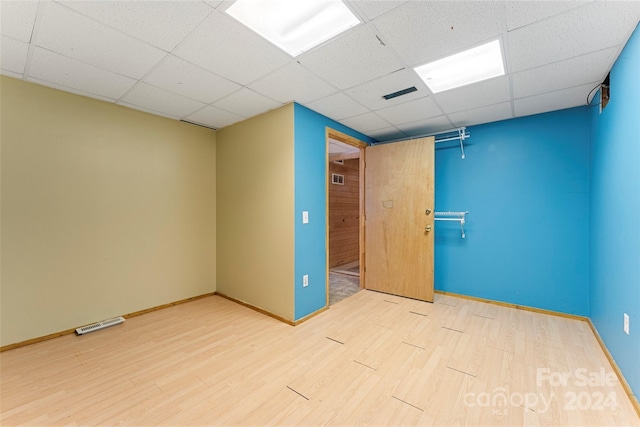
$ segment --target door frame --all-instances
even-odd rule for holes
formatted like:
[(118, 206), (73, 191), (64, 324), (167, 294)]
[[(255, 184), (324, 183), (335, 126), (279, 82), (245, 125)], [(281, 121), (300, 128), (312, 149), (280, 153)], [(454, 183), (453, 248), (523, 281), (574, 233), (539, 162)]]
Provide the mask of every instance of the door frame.
[[(329, 140), (333, 139), (352, 146), (359, 148), (359, 256), (360, 278), (360, 288), (365, 289), (366, 258), (365, 257), (365, 156), (365, 148), (369, 145), (361, 140), (329, 127), (325, 127), (325, 165), (326, 199), (325, 203), (326, 231), (326, 306), (329, 307), (329, 162), (335, 160), (339, 160), (339, 156), (333, 157), (329, 157)], [(342, 159), (347, 159), (343, 155)]]

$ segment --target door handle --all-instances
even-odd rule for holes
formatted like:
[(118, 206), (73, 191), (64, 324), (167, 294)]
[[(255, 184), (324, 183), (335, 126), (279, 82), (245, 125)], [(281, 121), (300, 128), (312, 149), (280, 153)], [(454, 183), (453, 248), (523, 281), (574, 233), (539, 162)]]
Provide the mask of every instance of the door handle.
[(427, 225), (425, 228), (425, 232), (427, 232), (431, 231), (432, 227), (431, 225)]

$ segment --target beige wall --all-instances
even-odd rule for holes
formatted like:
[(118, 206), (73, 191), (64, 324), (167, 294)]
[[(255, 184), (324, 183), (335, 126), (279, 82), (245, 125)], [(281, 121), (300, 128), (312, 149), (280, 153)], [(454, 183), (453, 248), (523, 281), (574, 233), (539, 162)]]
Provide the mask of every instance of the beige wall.
[(216, 287), (215, 221), (215, 149), (216, 133), (209, 130), (106, 103), (1, 76), (1, 253), (0, 293), (1, 344), (5, 345), (72, 328), (96, 321), (215, 291)]
[(223, 294), (261, 308), (290, 320), (294, 318), (294, 142), (293, 103), (281, 108), (217, 131), (217, 290)]

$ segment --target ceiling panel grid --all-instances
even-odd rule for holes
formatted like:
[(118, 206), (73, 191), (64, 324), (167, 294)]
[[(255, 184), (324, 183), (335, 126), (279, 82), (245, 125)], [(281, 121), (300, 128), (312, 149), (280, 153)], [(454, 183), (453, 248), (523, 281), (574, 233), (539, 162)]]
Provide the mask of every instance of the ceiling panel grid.
[[(584, 105), (589, 92), (602, 82), (640, 19), (639, 1), (395, 1), (345, 1), (362, 23), (294, 58), (224, 13), (232, 2), (216, 0), (202, 1), (4, 1), (0, 2), (0, 70), (5, 75), (176, 119), (221, 128), (295, 101), (379, 140), (393, 139)], [(433, 95), (412, 68), (496, 39), (501, 40), (507, 75)], [(386, 101), (382, 96), (413, 87), (417, 90)]]

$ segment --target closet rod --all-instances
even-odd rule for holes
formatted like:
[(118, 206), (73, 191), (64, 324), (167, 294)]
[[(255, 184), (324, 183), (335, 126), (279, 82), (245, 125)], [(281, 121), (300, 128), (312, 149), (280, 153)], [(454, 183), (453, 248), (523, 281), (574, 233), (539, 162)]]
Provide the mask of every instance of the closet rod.
[[(433, 136), (435, 137), (435, 141), (436, 143), (451, 139), (450, 140), (466, 139), (470, 137), (470, 133), (467, 131), (466, 127), (457, 128), (433, 133), (426, 133), (413, 136), (406, 138), (398, 138), (390, 140), (376, 142), (371, 145), (383, 144), (404, 141), (408, 139), (410, 140)], [(438, 136), (443, 135), (454, 134), (454, 135), (439, 139)]]
[(463, 216), (469, 213), (467, 212), (469, 211), (444, 211), (440, 212), (435, 212), (435, 215), (446, 216)]
[[(466, 127), (461, 127), (459, 128), (453, 129), (434, 133), (417, 135), (409, 138), (411, 140), (420, 138), (433, 136), (436, 143), (456, 140), (460, 140), (461, 158), (465, 159), (464, 145), (463, 141), (470, 137), (470, 133), (467, 131)], [(383, 144), (397, 142), (407, 140), (407, 138), (402, 138), (386, 141), (382, 141), (371, 144), (373, 145)], [(441, 139), (437, 137), (442, 136)]]

